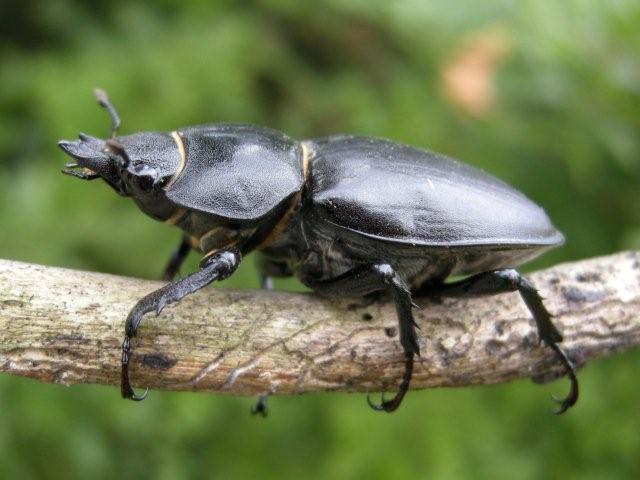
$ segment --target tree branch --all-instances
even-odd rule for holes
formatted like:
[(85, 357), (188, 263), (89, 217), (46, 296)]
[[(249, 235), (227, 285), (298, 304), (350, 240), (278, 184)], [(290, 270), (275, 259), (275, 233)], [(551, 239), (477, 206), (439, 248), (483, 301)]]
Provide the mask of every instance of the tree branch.
[[(327, 301), (313, 295), (249, 290), (235, 291), (209, 288), (165, 309), (159, 317), (148, 315), (132, 345), (131, 379), (136, 386), (176, 390), (205, 390), (231, 394), (292, 393), (319, 391), (358, 391), (395, 390), (403, 371), (403, 354), (398, 341), (394, 306), (387, 304), (362, 305), (360, 300)], [(63, 384), (92, 383), (115, 385), (119, 383), (121, 346), (126, 314), (139, 298), (162, 284), (156, 282), (0, 260), (0, 371)], [(496, 383), (529, 376), (548, 381), (562, 371), (551, 350), (538, 344), (535, 326), (517, 292), (479, 299), (415, 300), (423, 307), (416, 311), (422, 357), (417, 359), (412, 388)], [(628, 252), (559, 266), (531, 275), (566, 340), (561, 344), (578, 366), (589, 360), (640, 345), (640, 252)]]

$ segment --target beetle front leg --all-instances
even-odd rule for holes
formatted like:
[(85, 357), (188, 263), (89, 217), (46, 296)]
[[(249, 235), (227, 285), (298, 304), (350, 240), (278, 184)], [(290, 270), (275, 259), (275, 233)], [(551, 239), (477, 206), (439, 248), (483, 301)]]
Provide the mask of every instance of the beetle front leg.
[(442, 296), (472, 297), (477, 296), (491, 295), (508, 292), (518, 291), (536, 323), (539, 339), (556, 352), (565, 369), (571, 383), (570, 393), (563, 399), (557, 400), (560, 405), (555, 414), (562, 414), (577, 402), (579, 395), (579, 388), (574, 365), (567, 355), (558, 345), (563, 339), (560, 333), (552, 322), (552, 316), (545, 307), (541, 297), (533, 285), (515, 270), (511, 269), (502, 269), (478, 274), (459, 281), (427, 288), (420, 290), (419, 294)]
[(352, 270), (340, 276), (330, 280), (319, 282), (305, 279), (304, 283), (320, 294), (332, 295), (363, 296), (382, 291), (387, 291), (391, 296), (395, 304), (399, 324), (400, 342), (404, 351), (405, 363), (405, 370), (397, 393), (391, 400), (384, 400), (378, 405), (373, 404), (367, 396), (367, 401), (372, 408), (379, 411), (392, 412), (399, 407), (409, 387), (413, 372), (414, 360), (414, 355), (421, 355), (417, 339), (416, 326), (413, 316), (411, 295), (408, 286), (389, 264), (378, 264)]
[(235, 250), (224, 250), (205, 257), (202, 261), (198, 271), (165, 286), (151, 293), (139, 300), (128, 315), (125, 326), (125, 336), (122, 347), (121, 391), (123, 398), (135, 400), (142, 400), (146, 397), (147, 391), (142, 395), (136, 395), (129, 382), (128, 367), (130, 359), (130, 340), (136, 333), (143, 316), (147, 313), (155, 311), (158, 315), (167, 304), (177, 302), (187, 295), (195, 292), (216, 280), (223, 280), (231, 275), (236, 269), (239, 264), (241, 257), (239, 252)]
[(180, 245), (173, 251), (169, 260), (165, 268), (162, 276), (162, 280), (171, 281), (175, 276), (184, 262), (192, 247), (189, 237), (183, 234)]

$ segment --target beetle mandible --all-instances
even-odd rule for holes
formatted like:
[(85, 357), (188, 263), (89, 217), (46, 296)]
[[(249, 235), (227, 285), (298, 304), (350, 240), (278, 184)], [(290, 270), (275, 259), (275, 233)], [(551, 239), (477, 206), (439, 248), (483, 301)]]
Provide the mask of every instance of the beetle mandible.
[[(412, 313), (412, 295), (477, 296), (518, 291), (536, 323), (539, 339), (556, 352), (572, 384), (569, 394), (561, 402), (557, 414), (565, 411), (578, 400), (578, 384), (573, 364), (558, 344), (563, 340), (534, 286), (513, 268), (564, 241), (562, 234), (552, 225), (544, 210), (513, 188), (491, 176), (445, 156), (382, 139), (343, 134), (298, 142), (273, 129), (244, 124), (214, 124), (183, 128), (169, 133), (148, 132), (116, 137), (120, 119), (103, 90), (95, 90), (97, 101), (111, 116), (111, 135), (106, 141), (80, 133), (78, 141), (59, 141), (60, 148), (74, 159), (62, 172), (86, 180), (101, 178), (122, 196), (132, 197), (140, 209), (149, 216), (181, 228), (184, 237), (167, 264), (163, 279), (172, 280), (191, 248), (204, 254), (199, 270), (142, 298), (127, 316), (122, 347), (121, 393), (124, 398), (140, 400), (146, 396), (135, 394), (129, 380), (130, 338), (134, 336), (144, 315), (179, 300), (213, 282), (231, 276), (245, 254), (259, 252), (263, 287), (269, 287), (271, 278), (295, 275), (302, 283), (321, 295), (373, 296), (388, 295), (395, 303), (404, 358), (404, 373), (395, 397), (370, 406), (388, 413), (397, 409), (410, 385), (415, 355), (421, 354)], [(450, 275), (465, 275), (461, 281), (445, 282)]]

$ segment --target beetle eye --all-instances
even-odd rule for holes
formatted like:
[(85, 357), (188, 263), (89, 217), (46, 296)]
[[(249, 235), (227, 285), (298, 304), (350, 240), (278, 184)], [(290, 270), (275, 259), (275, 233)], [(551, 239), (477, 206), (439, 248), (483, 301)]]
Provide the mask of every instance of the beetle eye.
[(156, 169), (143, 162), (139, 162), (127, 169), (127, 172), (131, 175), (131, 179), (141, 190), (146, 192), (150, 190), (159, 183), (159, 175)]

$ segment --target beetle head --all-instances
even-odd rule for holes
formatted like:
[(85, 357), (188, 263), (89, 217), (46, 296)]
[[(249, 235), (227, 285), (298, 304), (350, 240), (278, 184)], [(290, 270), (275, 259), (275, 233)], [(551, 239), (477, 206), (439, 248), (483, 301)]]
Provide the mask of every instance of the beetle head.
[(157, 195), (164, 184), (170, 180), (178, 170), (180, 163), (180, 153), (170, 134), (155, 132), (139, 133), (127, 136), (115, 137), (120, 123), (119, 117), (103, 91), (97, 89), (95, 93), (99, 104), (107, 110), (111, 118), (112, 125), (110, 139), (104, 140), (81, 133), (77, 141), (59, 141), (58, 146), (66, 153), (73, 158), (73, 162), (66, 163), (63, 173), (86, 180), (101, 178), (123, 196), (143, 197), (147, 195)]
[(86, 180), (101, 178), (121, 195), (128, 196), (143, 196), (161, 188), (176, 172), (180, 163), (180, 155), (175, 143), (169, 134), (149, 132), (104, 140), (81, 133), (78, 141), (69, 141), (63, 140), (57, 143), (63, 151), (73, 158), (73, 162), (66, 163), (63, 173)]

